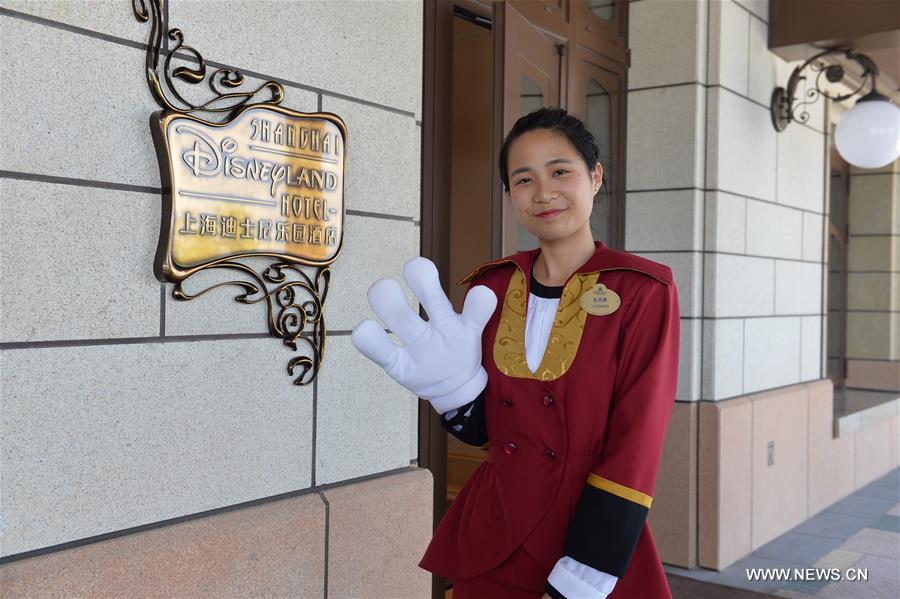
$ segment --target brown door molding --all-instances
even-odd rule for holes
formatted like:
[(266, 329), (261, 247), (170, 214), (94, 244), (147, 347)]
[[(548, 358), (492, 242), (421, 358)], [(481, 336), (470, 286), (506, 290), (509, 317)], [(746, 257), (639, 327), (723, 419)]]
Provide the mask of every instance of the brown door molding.
[[(540, 90), (543, 106), (561, 106), (561, 90), (566, 89), (561, 56), (566, 40), (555, 36), (537, 27), (525, 18), (516, 5), (505, 2), (496, 2), (494, 6), (494, 29), (495, 48), (502, 43), (503, 53), (494, 57), (495, 73), (502, 73), (496, 79), (502, 86), (501, 93), (494, 95), (493, 104), (501, 107), (501, 115), (498, 119), (502, 124), (502, 130), (494, 137), (493, 155), (497, 164), (503, 139), (523, 113), (522, 102), (523, 81), (527, 78)], [(500, 190), (502, 242), (499, 254), (492, 257), (497, 258), (516, 252), (518, 221), (501, 186)]]
[[(436, 263), (442, 281), (446, 283), (449, 272), (449, 198), (450, 149), (447, 143), (436, 143), (436, 140), (450, 140), (450, 107), (452, 76), (452, 44), (453, 0), (437, 0), (424, 3), (423, 26), (423, 101), (421, 147), (421, 221), (420, 254)], [(446, 511), (447, 457), (447, 436), (440, 423), (440, 417), (428, 402), (420, 399), (418, 403), (418, 467), (430, 469), (434, 480), (433, 509), (433, 531)], [(435, 575), (432, 579), (432, 599), (442, 599), (447, 581)]]

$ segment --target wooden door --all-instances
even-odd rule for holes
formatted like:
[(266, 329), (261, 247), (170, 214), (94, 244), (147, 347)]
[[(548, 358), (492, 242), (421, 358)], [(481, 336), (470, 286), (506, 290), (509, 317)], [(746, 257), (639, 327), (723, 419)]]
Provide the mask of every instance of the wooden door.
[(593, 133), (600, 152), (598, 157), (603, 167), (603, 184), (596, 197), (591, 217), (592, 236), (613, 248), (624, 248), (624, 168), (625, 146), (624, 125), (627, 93), (626, 80), (627, 66), (576, 44), (570, 61), (567, 110), (583, 121), (588, 129)]
[[(495, 84), (502, 83), (495, 95), (495, 124), (502, 124), (502, 128), (494, 138), (494, 154), (496, 165), (503, 140), (518, 118), (540, 107), (562, 105), (561, 90), (565, 90), (563, 57), (566, 45), (565, 39), (540, 28), (527, 19), (516, 6), (508, 2), (496, 2), (494, 6), (495, 64), (495, 73), (502, 73), (502, 79), (495, 76)], [(501, 245), (498, 257), (520, 251), (537, 247), (537, 241), (518, 221), (507, 194), (497, 178), (494, 197), (496, 203), (500, 203)]]

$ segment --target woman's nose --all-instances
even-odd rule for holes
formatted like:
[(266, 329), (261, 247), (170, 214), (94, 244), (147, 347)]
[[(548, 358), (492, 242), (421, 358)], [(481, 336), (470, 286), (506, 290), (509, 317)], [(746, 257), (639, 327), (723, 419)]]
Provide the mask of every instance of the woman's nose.
[(557, 197), (558, 192), (553, 185), (538, 185), (536, 191), (535, 200), (542, 203), (546, 203), (551, 201)]

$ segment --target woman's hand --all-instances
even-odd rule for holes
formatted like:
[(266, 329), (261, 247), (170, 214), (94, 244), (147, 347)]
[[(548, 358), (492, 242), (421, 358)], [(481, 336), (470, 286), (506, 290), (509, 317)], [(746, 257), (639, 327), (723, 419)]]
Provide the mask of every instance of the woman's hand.
[(541, 598), (542, 599), (552, 599), (549, 594), (545, 593), (544, 594)]

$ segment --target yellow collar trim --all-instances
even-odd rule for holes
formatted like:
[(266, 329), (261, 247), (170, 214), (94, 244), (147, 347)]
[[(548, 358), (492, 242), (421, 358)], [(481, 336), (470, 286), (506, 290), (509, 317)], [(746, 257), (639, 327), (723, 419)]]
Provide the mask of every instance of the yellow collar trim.
[(494, 362), (500, 372), (511, 377), (550, 381), (563, 376), (572, 364), (577, 353), (587, 316), (580, 304), (581, 296), (596, 284), (599, 273), (575, 273), (565, 285), (551, 330), (546, 350), (536, 372), (532, 373), (528, 367), (525, 352), (525, 333), (527, 300), (525, 276), (518, 267), (512, 274), (504, 299), (493, 350)]

